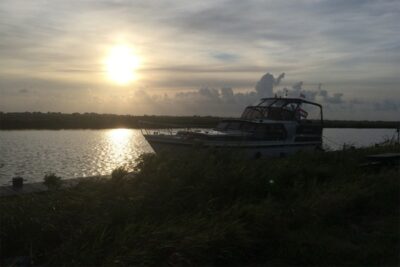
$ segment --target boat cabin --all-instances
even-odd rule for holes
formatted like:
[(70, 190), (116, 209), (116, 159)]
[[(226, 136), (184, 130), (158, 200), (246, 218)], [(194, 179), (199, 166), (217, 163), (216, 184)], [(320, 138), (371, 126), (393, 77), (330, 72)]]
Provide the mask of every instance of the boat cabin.
[(263, 98), (259, 104), (252, 106), (248, 106), (244, 111), (240, 119), (224, 120), (217, 125), (216, 130), (224, 132), (238, 133), (245, 134), (246, 138), (250, 138), (256, 140), (292, 140), (296, 142), (322, 141), (323, 117), (321, 105), (303, 99), (293, 98)]
[(282, 123), (264, 123), (247, 121), (239, 119), (233, 119), (229, 120), (224, 120), (219, 123), (216, 128), (217, 131), (228, 132), (235, 134), (236, 133), (240, 133), (239, 135), (244, 138), (250, 138), (254, 140), (285, 140), (287, 137), (287, 131)]
[(318, 121), (322, 124), (323, 120), (322, 105), (308, 101), (303, 99), (297, 98), (264, 98), (256, 105), (247, 107), (242, 114), (241, 119), (251, 120), (258, 119), (262, 119), (284, 121), (296, 121), (300, 122), (305, 120)]

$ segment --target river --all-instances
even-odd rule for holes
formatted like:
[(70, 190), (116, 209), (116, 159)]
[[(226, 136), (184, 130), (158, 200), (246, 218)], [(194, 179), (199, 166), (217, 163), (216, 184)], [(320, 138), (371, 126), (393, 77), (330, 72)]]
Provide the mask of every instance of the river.
[[(29, 182), (41, 182), (46, 173), (54, 173), (64, 178), (70, 178), (110, 174), (112, 170), (119, 166), (134, 166), (134, 162), (142, 153), (153, 153), (151, 148), (142, 135), (140, 130), (132, 129), (107, 129), (103, 130), (20, 130), (0, 131), (0, 185), (8, 184), (13, 176), (22, 176)], [(395, 129), (324, 129), (324, 145), (333, 150), (341, 148), (344, 143), (359, 147), (373, 145), (394, 137)]]

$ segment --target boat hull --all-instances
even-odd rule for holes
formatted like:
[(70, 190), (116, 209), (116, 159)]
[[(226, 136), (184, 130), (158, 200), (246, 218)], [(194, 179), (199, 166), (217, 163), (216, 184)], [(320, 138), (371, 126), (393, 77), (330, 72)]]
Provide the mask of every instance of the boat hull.
[(156, 153), (163, 151), (173, 152), (177, 152), (185, 150), (190, 150), (196, 148), (212, 148), (228, 150), (234, 152), (238, 152), (246, 156), (253, 157), (281, 157), (297, 153), (301, 151), (314, 151), (320, 149), (322, 145), (321, 142), (294, 142), (258, 141), (218, 141), (196, 140), (183, 140), (172, 136), (154, 135), (144, 135), (145, 138)]

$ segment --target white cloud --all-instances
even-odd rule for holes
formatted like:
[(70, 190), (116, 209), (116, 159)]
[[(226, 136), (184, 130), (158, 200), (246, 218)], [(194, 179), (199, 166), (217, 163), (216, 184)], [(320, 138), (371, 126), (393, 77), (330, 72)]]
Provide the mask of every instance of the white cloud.
[[(136, 102), (134, 107), (127, 105), (117, 107), (123, 113), (157, 113), (165, 107), (165, 112), (175, 111), (180, 114), (191, 114), (204, 111), (205, 104), (211, 107), (206, 110), (210, 115), (223, 114), (237, 114), (236, 106), (243, 106), (261, 96), (281, 91), (285, 85), (295, 94), (304, 88), (320, 83), (324, 84), (324, 89), (304, 89), (306, 96), (326, 103), (334, 116), (357, 116), (361, 118), (369, 113), (354, 112), (354, 109), (367, 110), (371, 105), (375, 115), (382, 119), (397, 117), (400, 80), (400, 56), (399, 42), (400, 6), (397, 0), (370, 1), (364, 0), (331, 0), (267, 1), (262, 0), (240, 1), (235, 0), (190, 2), (181, 0), (155, 1), (93, 1), (64, 0), (44, 1), (2, 0), (0, 4), (0, 78), (7, 77), (7, 81), (0, 83), (1, 92), (33, 87), (36, 93), (50, 96), (63, 94), (64, 98), (54, 97), (54, 106), (70, 112), (88, 109), (113, 112), (113, 102), (102, 75), (101, 59), (108, 47), (121, 38), (134, 46), (143, 58), (143, 65), (139, 71), (143, 78), (131, 87), (148, 89), (149, 98), (142, 99), (149, 106)], [(47, 100), (33, 100), (31, 94), (21, 94), (17, 97), (9, 93), (2, 93), (0, 109), (26, 110), (33, 109), (46, 110), (50, 105)], [(264, 86), (254, 91), (255, 81), (266, 70), (276, 73), (289, 72), (289, 80), (284, 80), (274, 89)], [(93, 100), (81, 88), (98, 88), (96, 98), (102, 101), (102, 105), (95, 105)], [(63, 100), (79, 96), (78, 102), (62, 106)], [(168, 98), (154, 98), (154, 95), (162, 95), (166, 92), (170, 93)], [(357, 102), (361, 97), (366, 100), (361, 105)], [(292, 86), (296, 82), (303, 80), (304, 84)], [(385, 103), (385, 99), (391, 99), (395, 104)], [(187, 92), (195, 88), (204, 88), (197, 91)], [(344, 105), (343, 109), (334, 109), (340, 105)], [(174, 95), (173, 90), (182, 92)], [(140, 93), (134, 97), (141, 99)]]

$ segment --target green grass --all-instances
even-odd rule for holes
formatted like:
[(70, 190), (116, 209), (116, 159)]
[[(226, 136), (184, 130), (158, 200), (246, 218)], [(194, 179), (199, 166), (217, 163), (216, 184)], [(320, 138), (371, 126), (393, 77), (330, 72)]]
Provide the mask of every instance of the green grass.
[(88, 180), (71, 189), (53, 191), (48, 193), (1, 199), (0, 205), (1, 217), (1, 258), (10, 260), (18, 256), (29, 256), (35, 264), (63, 266), (89, 265), (93, 266), (102, 265), (128, 266), (135, 265), (169, 266), (190, 265), (366, 265), (399, 265), (400, 239), (399, 235), (400, 216), (399, 212), (400, 180), (399, 169), (372, 170), (358, 167), (366, 154), (399, 150), (399, 146), (385, 147), (323, 153), (303, 154), (281, 159), (248, 160), (232, 154), (222, 156), (219, 151), (198, 151), (171, 155), (163, 154), (142, 156), (137, 165), (135, 178), (121, 179), (122, 168), (115, 172), (116, 179), (104, 180)]

